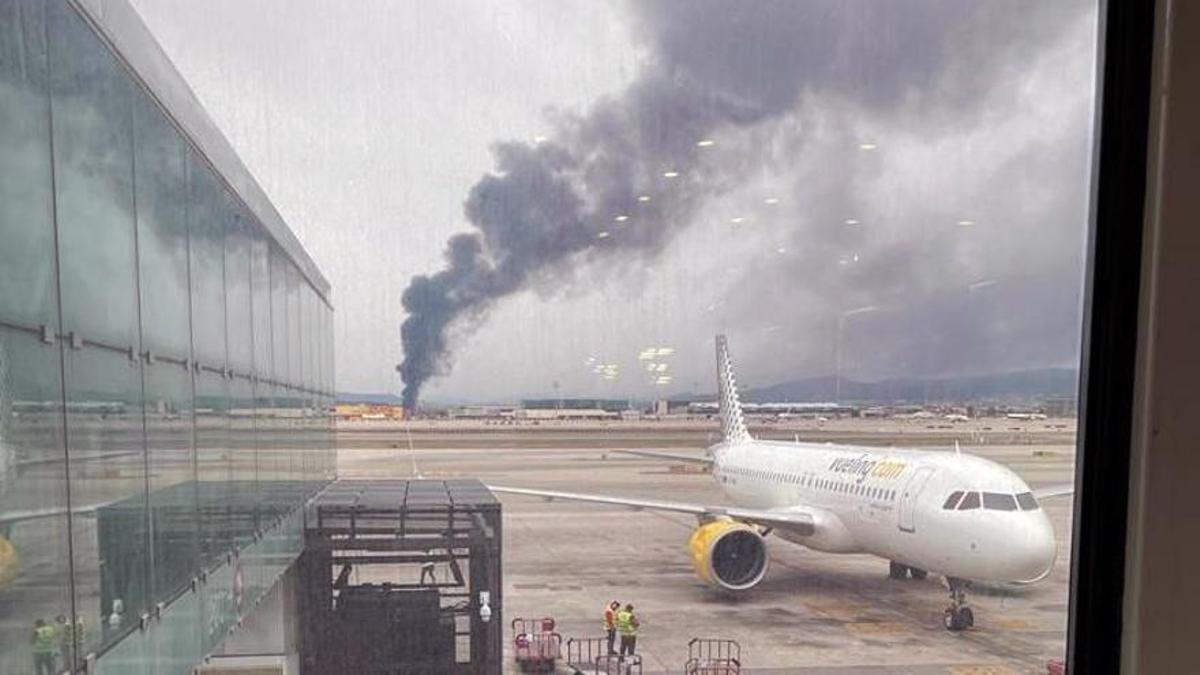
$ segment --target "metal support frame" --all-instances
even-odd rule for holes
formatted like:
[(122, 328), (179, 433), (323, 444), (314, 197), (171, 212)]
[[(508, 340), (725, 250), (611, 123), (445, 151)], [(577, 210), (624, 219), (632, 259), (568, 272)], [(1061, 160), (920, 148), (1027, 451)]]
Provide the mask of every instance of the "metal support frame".
[[(360, 661), (351, 663), (345, 659), (376, 658), (362, 654), (409, 649), (409, 644), (443, 644), (447, 638), (467, 641), (450, 649), (451, 662), (387, 663), (394, 672), (501, 673), (502, 586), (500, 578), (501, 504), (477, 481), (406, 481), (340, 481), (332, 485), (308, 507), (303, 574), (301, 672), (305, 675), (335, 672), (335, 667), (377, 667)], [(338, 622), (361, 621), (360, 611), (377, 612), (375, 621), (396, 625), (396, 633), (430, 632), (428, 638), (396, 638), (396, 644), (350, 644), (357, 636)], [(433, 563), (446, 566), (449, 576), (415, 581), (418, 568)], [(424, 620), (405, 619), (413, 601), (431, 611)], [(361, 576), (380, 583), (357, 583)], [(491, 615), (481, 611), (485, 597)]]

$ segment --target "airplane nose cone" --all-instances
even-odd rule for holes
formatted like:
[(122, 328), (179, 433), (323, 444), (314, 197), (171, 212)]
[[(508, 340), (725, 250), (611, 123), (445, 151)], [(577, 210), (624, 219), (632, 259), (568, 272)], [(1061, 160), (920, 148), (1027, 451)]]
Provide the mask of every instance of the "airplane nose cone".
[(1043, 511), (1028, 514), (1031, 518), (1021, 536), (1014, 538), (1012, 559), (1014, 579), (1019, 582), (1032, 582), (1041, 580), (1050, 573), (1056, 558), (1057, 546), (1052, 526)]

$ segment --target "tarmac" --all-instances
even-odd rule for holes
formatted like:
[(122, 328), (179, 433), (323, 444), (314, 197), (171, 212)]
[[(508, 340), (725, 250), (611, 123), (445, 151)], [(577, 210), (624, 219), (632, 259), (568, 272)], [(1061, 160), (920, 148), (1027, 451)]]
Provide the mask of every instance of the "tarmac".
[[(733, 639), (740, 645), (743, 673), (970, 674), (1046, 673), (1047, 660), (1063, 658), (1066, 637), (1072, 498), (1052, 498), (1043, 503), (1057, 534), (1059, 554), (1051, 575), (1041, 583), (1024, 588), (972, 588), (969, 599), (975, 611), (976, 627), (958, 634), (944, 630), (941, 615), (949, 600), (941, 579), (889, 580), (886, 561), (869, 555), (826, 555), (768, 536), (771, 567), (760, 586), (735, 595), (720, 593), (697, 579), (691, 567), (686, 543), (696, 521), (688, 516), (505, 495), (504, 503), (504, 629), (513, 618), (553, 617), (563, 639), (601, 637), (602, 605), (614, 599), (633, 604), (642, 621), (638, 642), (644, 673), (683, 673), (691, 638)], [(500, 424), (481, 421), (339, 422), (339, 475), (344, 478), (421, 477), (476, 477), (495, 484), (707, 503), (725, 503), (711, 477), (687, 465), (608, 453), (621, 447), (699, 453), (717, 433), (713, 420), (695, 420)], [(951, 425), (938, 420), (751, 421), (752, 432), (763, 437), (952, 449), (956, 440), (964, 451), (999, 461), (1022, 475), (1034, 487), (1073, 481), (1076, 424), (1072, 419), (1026, 420), (991, 419)], [(506, 671), (516, 672), (506, 636)]]

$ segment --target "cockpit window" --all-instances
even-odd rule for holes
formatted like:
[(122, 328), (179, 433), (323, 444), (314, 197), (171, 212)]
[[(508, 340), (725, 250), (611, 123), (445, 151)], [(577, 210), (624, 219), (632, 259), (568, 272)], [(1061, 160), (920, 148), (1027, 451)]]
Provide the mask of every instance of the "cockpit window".
[(980, 508), (980, 496), (978, 492), (967, 492), (958, 506), (958, 510), (967, 510)]
[(983, 495), (983, 504), (984, 508), (990, 510), (1009, 511), (1013, 511), (1017, 510), (1017, 504), (1013, 495), (1004, 493), (991, 493), (985, 492)]
[(943, 505), (943, 509), (948, 510), (953, 510), (957, 505), (962, 496), (963, 492), (961, 491), (956, 491), (951, 493)]
[(1019, 503), (1021, 510), (1028, 511), (1037, 510), (1040, 506), (1031, 492), (1026, 492), (1015, 495), (1018, 503)]

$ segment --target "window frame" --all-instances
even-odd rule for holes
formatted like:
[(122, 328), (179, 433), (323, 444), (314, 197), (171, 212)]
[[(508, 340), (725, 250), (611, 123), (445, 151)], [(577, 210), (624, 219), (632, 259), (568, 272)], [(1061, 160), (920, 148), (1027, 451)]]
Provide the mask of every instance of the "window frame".
[(1100, 3), (1098, 12), (1096, 121), (1094, 128), (1089, 244), (1084, 288), (1077, 447), (1066, 656), (1070, 673), (1113, 673), (1121, 671), (1121, 659), (1128, 506), (1137, 338), (1142, 322), (1139, 315), (1152, 77), (1155, 47), (1156, 1)]

